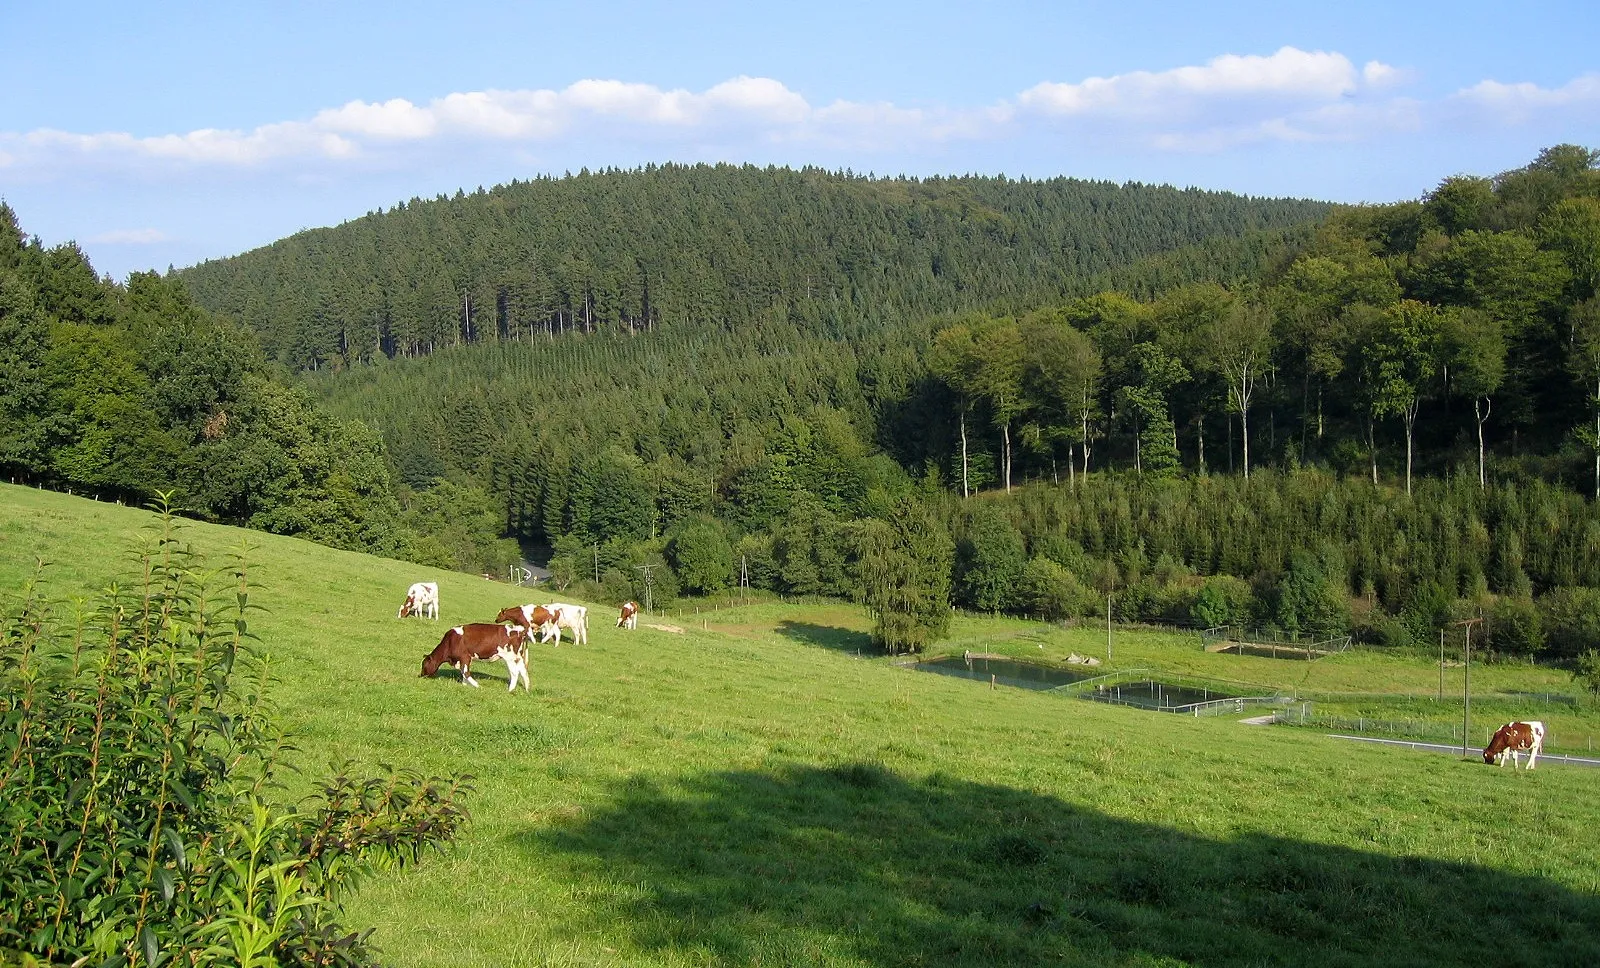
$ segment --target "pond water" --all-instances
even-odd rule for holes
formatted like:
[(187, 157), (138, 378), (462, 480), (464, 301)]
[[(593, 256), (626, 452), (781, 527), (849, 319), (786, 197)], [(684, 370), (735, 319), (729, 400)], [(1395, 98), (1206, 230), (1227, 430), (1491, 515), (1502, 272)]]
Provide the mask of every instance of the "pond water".
[(1202, 688), (1178, 686), (1158, 681), (1149, 680), (1142, 682), (1133, 682), (1104, 686), (1083, 694), (1085, 698), (1151, 709), (1171, 709), (1214, 700), (1236, 698), (1236, 694), (1219, 692)]
[(976, 657), (967, 659), (957, 655), (913, 664), (914, 669), (986, 682), (993, 678), (996, 683), (1014, 687), (1041, 690), (1053, 689), (1092, 677), (1092, 673), (1079, 673), (1011, 660)]

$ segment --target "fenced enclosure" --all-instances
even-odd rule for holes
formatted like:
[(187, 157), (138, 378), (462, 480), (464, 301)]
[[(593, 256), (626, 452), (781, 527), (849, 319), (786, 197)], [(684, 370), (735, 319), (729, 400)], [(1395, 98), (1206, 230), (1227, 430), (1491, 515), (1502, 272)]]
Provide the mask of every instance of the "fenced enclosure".
[(1060, 687), (1056, 691), (1095, 701), (1198, 717), (1244, 711), (1247, 706), (1274, 705), (1288, 701), (1269, 688), (1243, 683), (1230, 683), (1164, 674), (1159, 679), (1148, 669), (1134, 669), (1110, 673)]
[(1206, 651), (1273, 658), (1294, 659), (1310, 661), (1343, 652), (1349, 649), (1354, 639), (1350, 635), (1319, 637), (1270, 629), (1251, 629), (1235, 626), (1218, 626), (1201, 631), (1202, 648)]
[[(1288, 704), (1274, 712), (1274, 722), (1309, 727), (1324, 731), (1460, 746), (1462, 742), (1462, 723), (1431, 718), (1384, 719), (1360, 716), (1319, 715), (1314, 701), (1301, 701)], [(1542, 749), (1587, 756), (1596, 752), (1596, 736), (1591, 733), (1560, 733), (1547, 730)], [(1484, 748), (1504, 720), (1498, 718), (1487, 719), (1479, 725), (1476, 716), (1466, 743), (1469, 748)]]

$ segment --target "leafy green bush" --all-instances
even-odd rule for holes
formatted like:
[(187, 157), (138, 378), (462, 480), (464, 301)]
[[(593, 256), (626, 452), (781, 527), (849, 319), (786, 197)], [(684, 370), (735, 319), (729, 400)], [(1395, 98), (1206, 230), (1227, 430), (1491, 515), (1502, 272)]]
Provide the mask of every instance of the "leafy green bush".
[(1574, 674), (1574, 679), (1579, 682), (1592, 693), (1600, 695), (1600, 651), (1594, 650), (1588, 650), (1578, 657)]
[(1493, 604), (1486, 622), (1490, 646), (1494, 651), (1521, 656), (1537, 654), (1544, 646), (1544, 638), (1540, 613), (1532, 600), (1524, 598), (1503, 597)]
[(1207, 628), (1246, 624), (1251, 620), (1254, 597), (1249, 583), (1233, 576), (1215, 576), (1205, 580), (1190, 608), (1190, 617), (1193, 622)]
[(1593, 649), (1600, 649), (1600, 589), (1583, 587), (1557, 588), (1538, 599), (1549, 654), (1562, 658), (1573, 658)]
[(242, 555), (215, 572), (183, 543), (170, 513), (143, 538), (137, 578), (64, 616), (46, 600), (43, 582), (36, 578), (0, 617), (0, 902), (0, 963), (25, 955), (55, 964), (372, 965), (365, 934), (340, 926), (340, 896), (367, 871), (414, 862), (428, 846), (449, 842), (467, 816), (460, 804), (465, 779), (424, 779), (404, 772), (362, 780), (340, 771), (298, 808), (269, 800), (290, 742), (273, 724), (267, 693), (271, 655), (247, 630), (250, 582)]
[(1021, 598), (1031, 612), (1051, 622), (1095, 613), (1096, 594), (1088, 588), (1069, 570), (1055, 561), (1043, 556), (1037, 556), (1029, 560), (1023, 571), (1019, 591)]

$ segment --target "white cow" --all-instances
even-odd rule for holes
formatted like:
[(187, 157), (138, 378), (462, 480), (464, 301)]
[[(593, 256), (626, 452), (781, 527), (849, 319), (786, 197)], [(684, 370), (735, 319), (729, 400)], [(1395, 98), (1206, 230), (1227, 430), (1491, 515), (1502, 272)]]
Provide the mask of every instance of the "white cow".
[(549, 642), (553, 636), (556, 645), (559, 646), (561, 639), (561, 628), (571, 629), (574, 643), (582, 645), (587, 643), (587, 609), (583, 606), (560, 603), (549, 603), (541, 606), (556, 617), (554, 621), (544, 624), (541, 628), (541, 642)]
[(439, 591), (437, 582), (415, 582), (408, 590), (406, 599), (399, 611), (398, 618), (404, 618), (413, 615), (438, 620)]

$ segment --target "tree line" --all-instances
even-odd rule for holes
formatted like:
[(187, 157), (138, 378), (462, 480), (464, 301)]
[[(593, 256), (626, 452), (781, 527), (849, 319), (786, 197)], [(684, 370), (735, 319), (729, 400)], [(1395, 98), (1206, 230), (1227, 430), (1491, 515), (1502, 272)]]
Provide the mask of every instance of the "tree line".
[[(1059, 298), (1091, 278), (1148, 257), (1308, 225), (1327, 213), (1324, 203), (1074, 179), (1016, 180), (1001, 177), (877, 178), (824, 170), (670, 164), (544, 177), (428, 200), (415, 198), (333, 228), (305, 231), (258, 250), (192, 267), (180, 274), (202, 306), (239, 320), (259, 334), (267, 355), (297, 369), (335, 368), (469, 344), (534, 341), (570, 334), (647, 332), (662, 326), (739, 328), (763, 321), (795, 320), (812, 330), (835, 330), (854, 317), (918, 316), (1003, 302), (1020, 305)], [(1162, 264), (1167, 276), (1194, 271), (1180, 256)]]
[(23, 234), (13, 211), (0, 203), (0, 480), (42, 486), (141, 506), (165, 492), (185, 513), (353, 549), (473, 570), (517, 559), (515, 544), (500, 539), (500, 517), (487, 493), (455, 486), (443, 508), (437, 495), (419, 495), (394, 485), (383, 440), (365, 423), (334, 418), (308, 391), (266, 361), (253, 334), (196, 306), (179, 279), (135, 272), (122, 284), (98, 277), (81, 250), (71, 243), (49, 248)]

